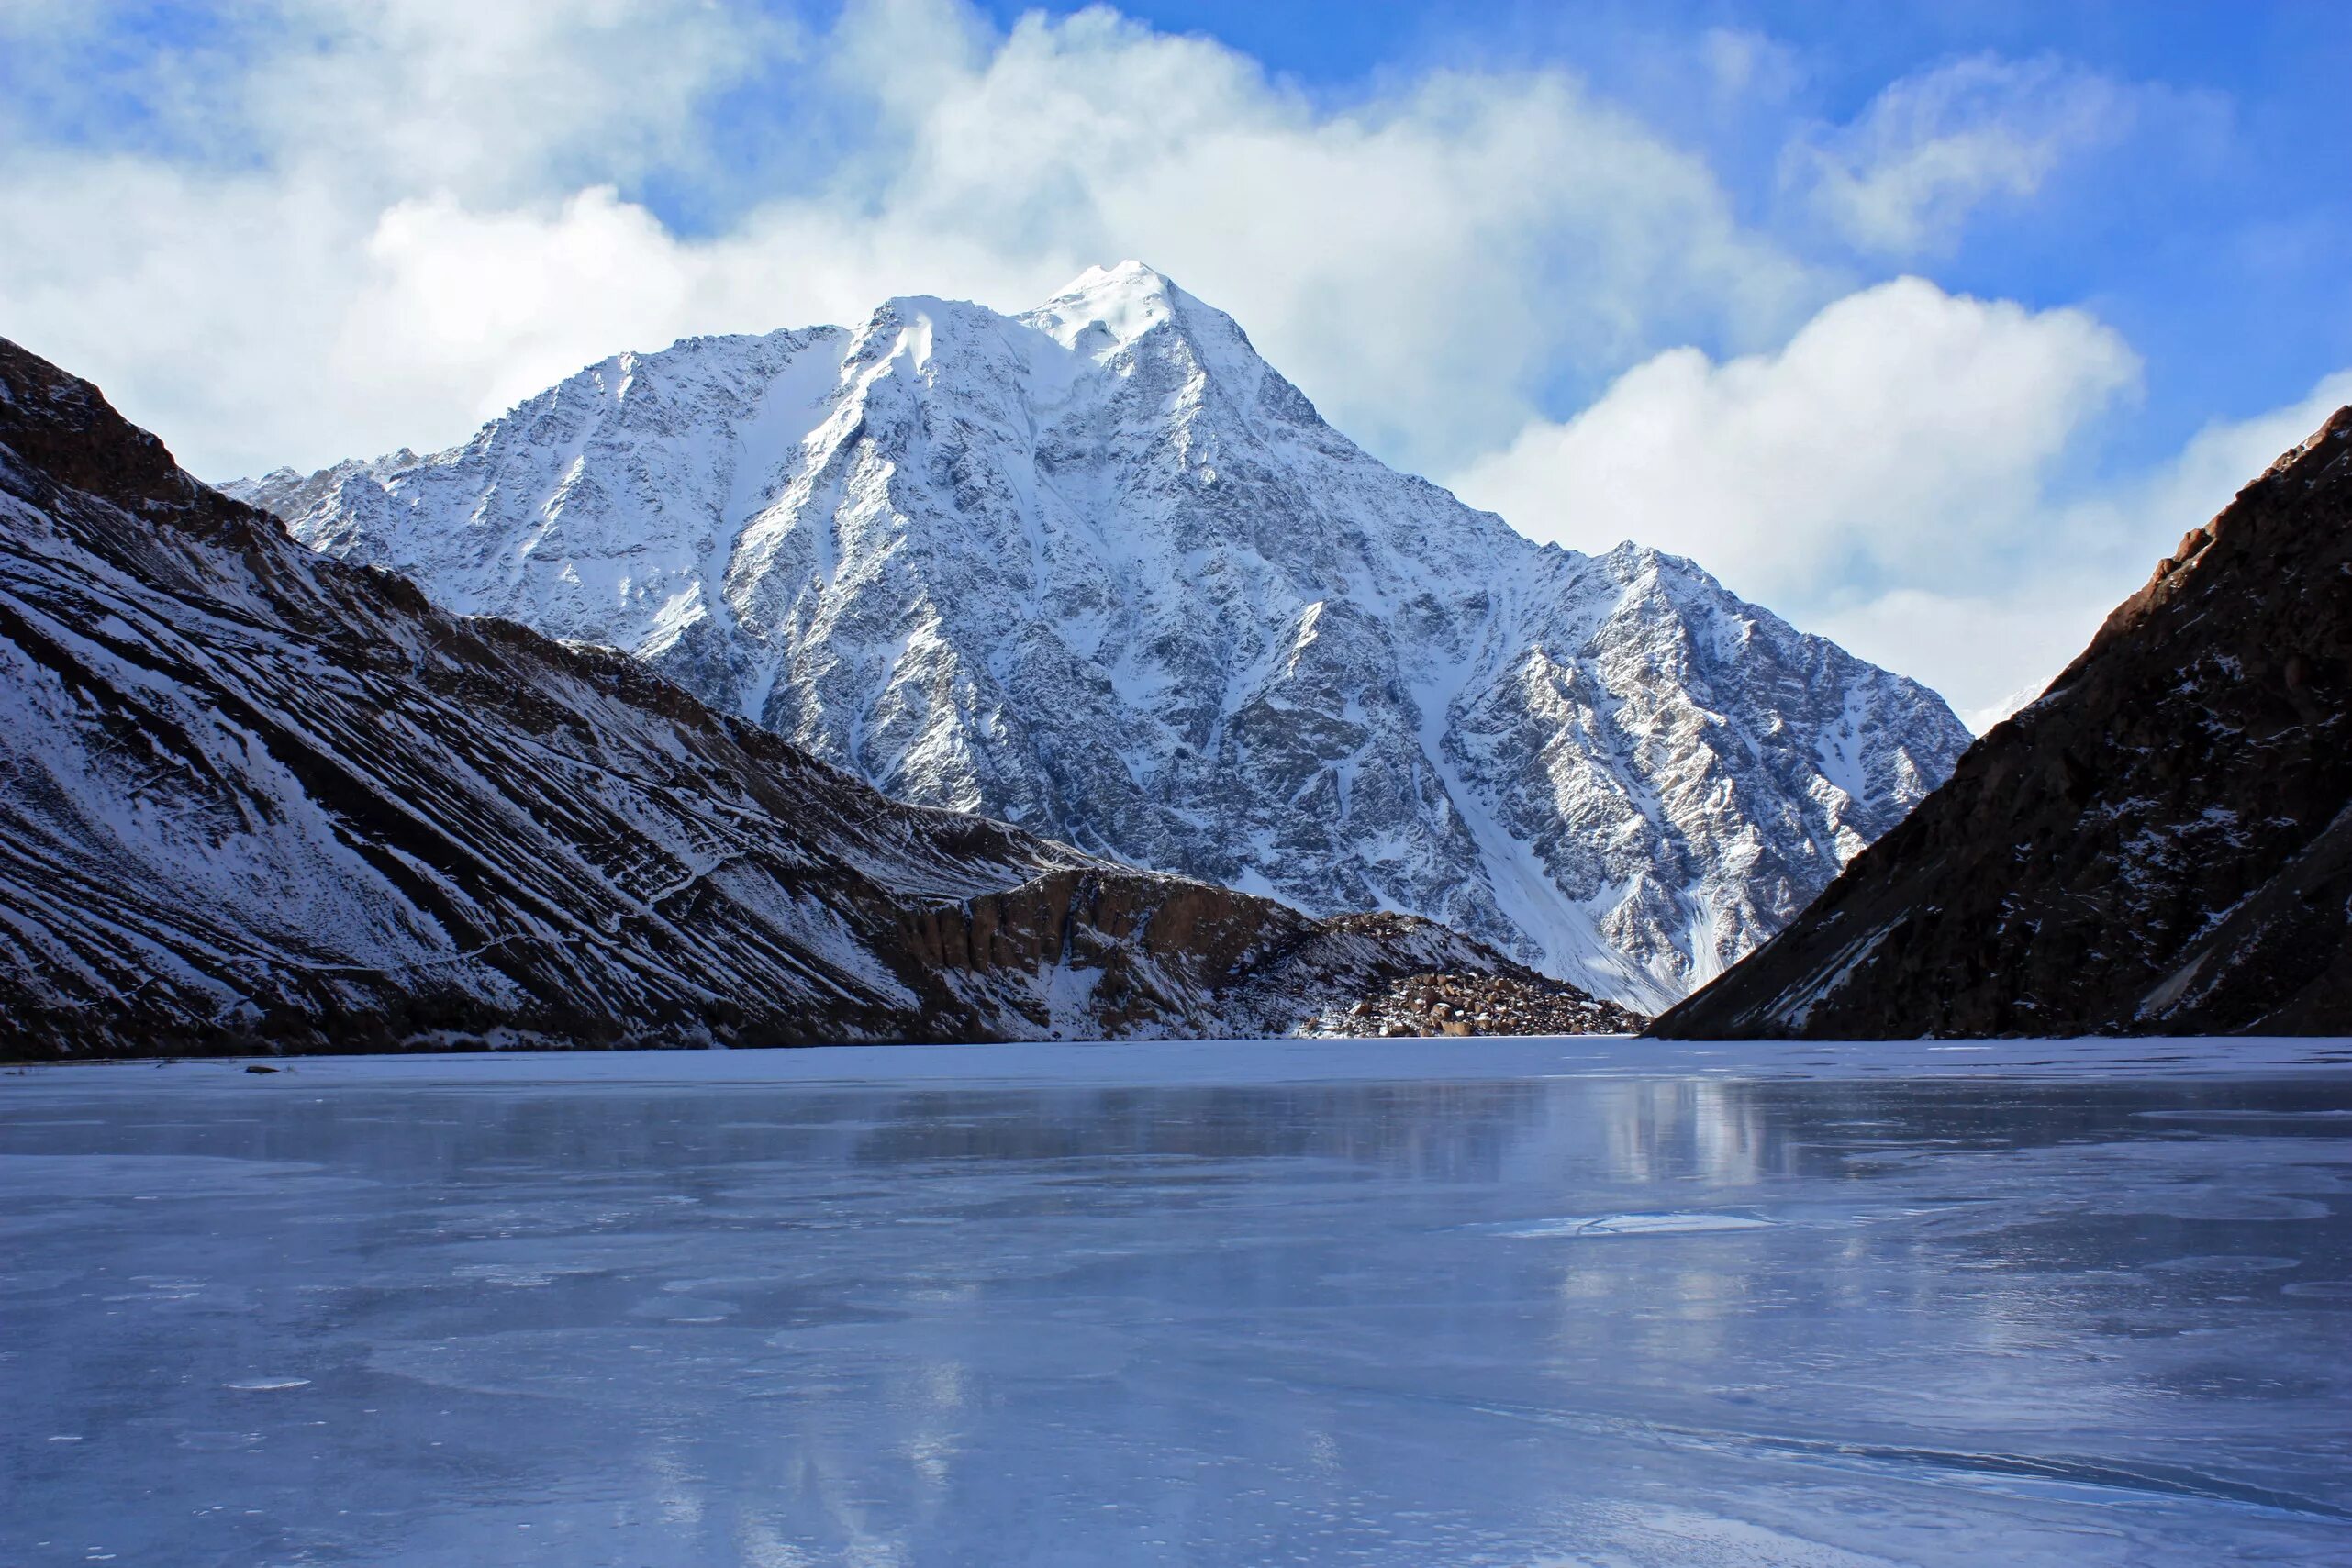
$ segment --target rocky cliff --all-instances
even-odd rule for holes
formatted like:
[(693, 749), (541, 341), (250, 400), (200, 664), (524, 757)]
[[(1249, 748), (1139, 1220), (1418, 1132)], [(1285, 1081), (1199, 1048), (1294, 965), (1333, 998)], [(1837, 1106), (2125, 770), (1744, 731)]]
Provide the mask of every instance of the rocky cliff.
[(407, 573), (441, 604), (635, 652), (720, 710), (762, 723), (897, 798), (997, 816), (1110, 857), (1279, 897), (1318, 914), (1381, 907), (1440, 919), (1595, 992), (1652, 1012), (1768, 937), (1946, 774), (1968, 739), (1940, 698), (1740, 601), (1692, 562), (1629, 545), (1596, 557), (1537, 545), (1435, 486), (1377, 463), (1327, 423), (1231, 319), (1142, 265), (1094, 271), (1021, 317), (924, 296), (886, 301), (863, 325), (693, 340), (593, 365), (435, 456), (409, 452), (234, 486), (324, 552)]
[(897, 804), (774, 735), (710, 710), (631, 658), (438, 609), (406, 579), (305, 550), (272, 517), (195, 483), (88, 386), (15, 346), (0, 342), (0, 1056), (274, 1049), (371, 1050), (491, 1043), (588, 1045), (1282, 1033), (1314, 1026), (1432, 969), (1470, 986), (1545, 984), (1477, 943), (1418, 919), (1317, 920), (1262, 897), (1120, 866), (992, 820)]
[(2352, 1033), (2352, 407), (2244, 490), (2211, 525), (2190, 533), (2039, 700), (1977, 742), (1947, 783), (1856, 862), (1788, 930), (1656, 1024), (1673, 1038), (2062, 1035), (2099, 1032)]

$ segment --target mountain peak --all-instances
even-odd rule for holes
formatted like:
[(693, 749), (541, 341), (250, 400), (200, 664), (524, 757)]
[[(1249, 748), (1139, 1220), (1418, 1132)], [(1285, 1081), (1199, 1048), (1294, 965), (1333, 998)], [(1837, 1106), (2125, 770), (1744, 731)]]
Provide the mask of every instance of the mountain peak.
[[(348, 569), (307, 552), (270, 517), (196, 483), (88, 384), (0, 339), (0, 575), (39, 607), (0, 624), (0, 900), (11, 938), (0, 967), (0, 1014), (12, 1056), (557, 1046), (1331, 1033), (1389, 1007), (1388, 1032), (1440, 1033), (1437, 995), (1494, 1028), (1625, 1029), (1634, 1020), (1436, 925), (1389, 916), (1316, 920), (1265, 898), (1109, 863), (998, 823), (899, 806), (752, 726), (726, 720), (607, 649), (568, 648), (512, 625), (456, 619), (396, 576)], [(594, 739), (592, 781), (571, 748), (540, 744), (550, 731)], [(187, 648), (234, 648), (233, 658), (188, 661)], [(119, 762), (123, 732), (142, 738), (137, 763)]]
[(1429, 483), (1389, 471), (1325, 424), (1228, 317), (1140, 261), (1091, 269), (1019, 320), (921, 295), (886, 304), (847, 351), (816, 345), (699, 383), (660, 413), (586, 403), (365, 486), (260, 486), (306, 542), (414, 573), (449, 603), (638, 652), (708, 698), (917, 803), (982, 811), (1070, 836), (1085, 847), (1280, 895), (1318, 912), (1385, 907), (1437, 917), (1643, 1010), (1669, 1004), (1776, 929), (1956, 760), (1967, 737), (1934, 697), (1847, 662), (1733, 598), (1695, 566), (1630, 547), (1604, 565), (1538, 548)]
[(1054, 300), (1109, 293), (1165, 297), (1173, 291), (1179, 292), (1171, 279), (1147, 264), (1131, 258), (1108, 267), (1091, 266), (1053, 295)]
[(1066, 346), (1078, 349), (1088, 337), (1102, 340), (1087, 347), (1125, 347), (1161, 325), (1179, 321), (1184, 306), (1196, 306), (1169, 278), (1142, 262), (1129, 259), (1110, 267), (1091, 266), (1027, 317)]

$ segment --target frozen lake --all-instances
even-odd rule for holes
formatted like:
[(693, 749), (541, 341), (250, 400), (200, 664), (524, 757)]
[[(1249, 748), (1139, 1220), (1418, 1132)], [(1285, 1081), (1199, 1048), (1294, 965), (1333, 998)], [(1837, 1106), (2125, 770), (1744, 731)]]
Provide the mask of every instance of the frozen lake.
[(1473, 1040), (307, 1061), (270, 1076), (219, 1063), (37, 1068), (0, 1084), (0, 1564), (614, 1565), (1189, 1564), (2259, 1564), (2352, 1562), (2352, 1060), (2342, 1042), (2010, 1042), (1989, 1048), (1675, 1047), (1637, 1042)]

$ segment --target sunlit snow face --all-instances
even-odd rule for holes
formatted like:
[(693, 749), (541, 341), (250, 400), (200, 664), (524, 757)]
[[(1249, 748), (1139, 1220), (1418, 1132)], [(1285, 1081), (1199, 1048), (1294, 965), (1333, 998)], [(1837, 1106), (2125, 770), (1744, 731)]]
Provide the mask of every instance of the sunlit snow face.
[(902, 800), (991, 815), (1114, 857), (1271, 895), (1318, 915), (1380, 907), (1428, 916), (1641, 1013), (1659, 1012), (1766, 938), (1949, 770), (1967, 738), (1934, 695), (1849, 658), (1730, 594), (1700, 566), (1629, 544), (1591, 558), (1534, 545), (1501, 521), (1371, 457), (1330, 426), (1225, 315), (1133, 261), (1090, 270), (1022, 317), (925, 295), (882, 302), (856, 328), (697, 339), (594, 365), (491, 422), (465, 446), (239, 487), (318, 549), (396, 566), (446, 604), (635, 652), (714, 706), (766, 725)]

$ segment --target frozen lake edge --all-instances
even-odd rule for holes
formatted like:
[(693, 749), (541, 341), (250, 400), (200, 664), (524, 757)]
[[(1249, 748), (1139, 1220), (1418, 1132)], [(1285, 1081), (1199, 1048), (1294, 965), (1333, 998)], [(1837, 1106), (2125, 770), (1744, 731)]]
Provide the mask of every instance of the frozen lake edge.
[(476, 1560), (548, 1568), (1098, 1563), (1867, 1565), (2340, 1563), (2352, 1549), (2352, 1063), (2341, 1040), (2023, 1041), (1713, 1047), (1589, 1038), (1456, 1041), (1265, 1041), (311, 1058), (43, 1065), (1, 1081), (0, 1405), (0, 1562), (205, 1562), (411, 1568)]
[(1844, 1080), (2008, 1078), (2029, 1082), (2257, 1076), (2352, 1072), (2352, 1040), (2306, 1037), (2140, 1038), (1823, 1042), (1679, 1042), (1625, 1035), (1464, 1039), (1299, 1039), (814, 1046), (754, 1050), (419, 1052), (379, 1055), (141, 1059), (17, 1063), (0, 1083), (42, 1081), (79, 1086), (96, 1075), (138, 1072), (207, 1079), (257, 1062), (317, 1082), (508, 1085), (645, 1082), (686, 1084), (963, 1084), (973, 1087), (1085, 1084), (1280, 1084), (1437, 1078), (1480, 1080), (1575, 1076)]

